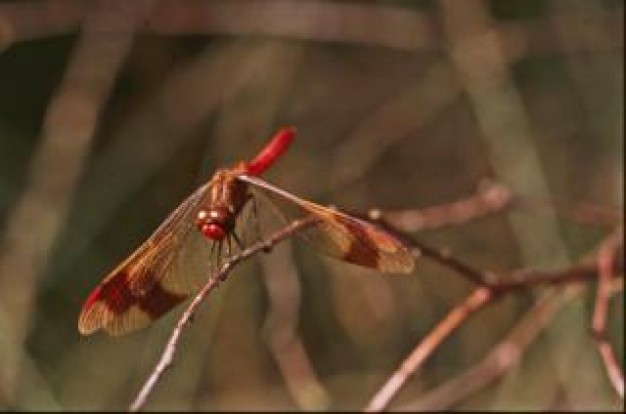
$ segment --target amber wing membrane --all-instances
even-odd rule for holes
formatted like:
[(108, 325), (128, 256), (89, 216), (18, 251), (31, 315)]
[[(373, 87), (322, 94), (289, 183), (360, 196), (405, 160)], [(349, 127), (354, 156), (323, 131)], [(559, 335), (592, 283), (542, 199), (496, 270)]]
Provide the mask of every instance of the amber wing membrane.
[(206, 183), (188, 197), (130, 257), (107, 275), (103, 281), (95, 288), (87, 299), (79, 316), (78, 329), (83, 334), (89, 334), (102, 329), (113, 335), (120, 335), (143, 327), (166, 312), (186, 298), (199, 287), (209, 268), (210, 252), (210, 244), (193, 226), (195, 215), (207, 189)]
[(313, 215), (320, 219), (318, 223), (296, 234), (314, 247), (329, 255), (354, 264), (376, 269), (382, 272), (391, 273), (410, 273), (414, 267), (414, 257), (407, 247), (389, 233), (368, 222), (333, 209), (329, 208), (301, 199), (258, 178), (245, 175), (241, 175), (240, 179), (270, 194), (280, 210), (293, 218), (293, 213), (281, 207), (285, 202), (298, 207), (300, 216)]

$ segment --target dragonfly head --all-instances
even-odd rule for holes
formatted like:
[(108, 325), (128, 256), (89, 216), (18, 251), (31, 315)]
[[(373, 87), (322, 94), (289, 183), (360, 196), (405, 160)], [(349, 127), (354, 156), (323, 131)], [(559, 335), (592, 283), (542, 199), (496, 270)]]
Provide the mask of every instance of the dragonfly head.
[(225, 238), (230, 227), (229, 224), (231, 220), (231, 213), (225, 208), (210, 208), (212, 209), (198, 211), (196, 218), (196, 226), (201, 233), (207, 238), (211, 240), (219, 241)]

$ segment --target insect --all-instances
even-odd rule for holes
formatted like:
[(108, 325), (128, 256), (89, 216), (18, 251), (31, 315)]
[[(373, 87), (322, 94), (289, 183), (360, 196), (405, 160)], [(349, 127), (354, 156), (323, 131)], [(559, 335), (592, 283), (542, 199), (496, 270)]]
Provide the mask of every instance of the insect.
[(371, 223), (297, 197), (259, 178), (289, 147), (295, 135), (295, 127), (286, 127), (279, 130), (252, 161), (238, 163), (231, 167), (217, 170), (209, 181), (197, 189), (177, 207), (142, 245), (108, 274), (86, 299), (79, 317), (78, 328), (81, 334), (90, 334), (100, 329), (114, 335), (120, 335), (143, 327), (170, 310), (202, 286), (204, 273), (196, 270), (207, 266), (222, 254), (223, 246), (230, 253), (233, 240), (241, 247), (241, 242), (235, 231), (236, 221), (246, 204), (253, 199), (251, 188), (255, 188), (298, 209), (303, 216), (315, 216), (315, 224), (297, 234), (328, 255), (359, 265), (391, 273), (407, 273), (413, 271), (414, 257), (408, 249), (394, 237)]

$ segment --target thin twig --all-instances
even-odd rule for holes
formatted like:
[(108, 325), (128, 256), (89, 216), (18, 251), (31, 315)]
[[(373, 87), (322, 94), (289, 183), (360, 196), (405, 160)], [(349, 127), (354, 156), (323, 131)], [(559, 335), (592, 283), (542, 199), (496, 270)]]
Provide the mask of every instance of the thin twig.
[[(450, 250), (434, 248), (423, 242), (398, 231), (386, 219), (386, 214), (376, 211), (369, 216), (387, 230), (406, 242), (406, 244), (416, 248), (424, 256), (453, 271), (467, 279), (476, 285), (490, 287), (499, 293), (523, 287), (528, 287), (536, 285), (557, 285), (596, 277), (598, 273), (596, 263), (582, 263), (564, 270), (557, 271), (519, 270), (506, 275), (499, 275), (494, 272), (479, 270), (453, 255)], [(611, 262), (613, 271), (618, 271), (624, 267), (623, 255), (617, 255)]]
[(266, 239), (258, 242), (246, 249), (226, 259), (219, 272), (210, 277), (207, 282), (194, 298), (185, 310), (175, 327), (160, 359), (140, 391), (129, 408), (130, 411), (138, 411), (144, 406), (154, 387), (159, 380), (166, 369), (171, 366), (178, 344), (181, 335), (184, 328), (188, 324), (199, 305), (212, 290), (218, 286), (220, 282), (225, 281), (232, 269), (240, 262), (261, 251), (268, 251), (277, 243), (306, 227), (313, 225), (318, 220), (312, 216), (301, 220), (293, 221), (287, 226), (278, 231)]
[[(557, 272), (550, 272), (528, 271), (513, 273), (515, 279), (505, 278), (501, 281), (484, 283), (473, 291), (464, 302), (452, 309), (444, 319), (416, 346), (412, 352), (404, 361), (399, 368), (375, 395), (367, 406), (366, 411), (381, 411), (385, 409), (409, 377), (413, 375), (421, 365), (447, 336), (455, 330), (473, 314), (480, 309), (495, 302), (495, 300), (507, 293), (540, 285), (568, 284), (588, 280), (592, 280), (598, 277), (598, 268), (593, 264), (582, 264)], [(458, 264), (462, 264), (462, 269), (470, 269), (472, 274), (480, 274), (477, 270), (457, 259), (450, 261), (450, 257), (436, 257), (439, 263), (445, 265), (458, 272)], [(609, 267), (623, 273), (623, 257), (613, 254)], [(526, 275), (526, 278), (519, 278), (520, 274)], [(462, 276), (468, 276), (464, 272)]]
[[(491, 284), (492, 288), (500, 293), (504, 293), (513, 290), (541, 285), (558, 285), (594, 279), (598, 277), (598, 270), (594, 263), (584, 263), (559, 271), (547, 271), (525, 270), (514, 272), (503, 280)], [(616, 255), (610, 265), (614, 271), (623, 272), (624, 264), (622, 255)]]
[(484, 307), (488, 303), (492, 300), (493, 293), (487, 288), (483, 287), (479, 287), (474, 290), (463, 302), (451, 310), (448, 314), (414, 350), (385, 384), (376, 394), (367, 407), (365, 411), (372, 412), (382, 411), (389, 403), (408, 379), (442, 342), (449, 334), (453, 332), (473, 314)]
[(573, 202), (552, 196), (543, 198), (514, 193), (506, 186), (498, 182), (487, 179), (483, 179), (479, 184), (475, 193), (455, 201), (421, 209), (388, 210), (384, 213), (386, 220), (398, 230), (405, 232), (415, 232), (427, 229), (438, 229), (448, 226), (456, 226), (476, 219), (510, 210), (515, 210), (534, 213), (546, 213), (552, 210), (558, 215), (578, 223), (606, 226), (614, 226), (622, 221), (622, 215), (619, 209), (599, 205), (589, 202)]
[(464, 277), (474, 284), (480, 286), (487, 286), (494, 277), (492, 273), (483, 271), (476, 269), (457, 258), (453, 256), (449, 250), (434, 248), (404, 233), (397, 230), (386, 218), (386, 213), (374, 210), (369, 213), (369, 218), (377, 223), (383, 228), (393, 234), (397, 237), (416, 250), (422, 255), (444, 266), (449, 268), (458, 274)]
[(438, 411), (447, 410), (458, 402), (482, 389), (518, 364), (527, 348), (532, 344), (539, 334), (552, 320), (558, 310), (584, 290), (581, 285), (570, 286), (566, 292), (556, 291), (551, 291), (539, 298), (535, 304), (496, 346), (482, 360), (460, 374), (433, 389), (418, 399), (400, 408), (404, 410), (419, 411)]
[[(552, 291), (541, 297), (508, 334), (505, 338), (494, 347), (485, 358), (462, 373), (445, 382), (414, 401), (399, 407), (403, 411), (439, 411), (448, 410), (460, 401), (477, 392), (504, 375), (519, 363), (524, 353), (542, 331), (552, 321), (558, 310), (579, 296), (585, 289), (585, 285), (570, 285), (565, 291)], [(611, 288), (611, 295), (623, 289), (623, 279), (612, 279)]]
[(509, 188), (499, 183), (484, 179), (479, 185), (475, 193), (467, 197), (448, 203), (421, 209), (386, 211), (385, 216), (389, 223), (399, 230), (407, 232), (414, 232), (426, 229), (438, 228), (457, 225), (492, 214), (499, 213), (508, 208), (515, 197)]
[(619, 247), (623, 242), (623, 230), (621, 227), (609, 237), (601, 246), (598, 254), (597, 263), (597, 268), (599, 280), (592, 323), (592, 328), (595, 340), (610, 382), (620, 398), (624, 399), (624, 379), (623, 374), (611, 343), (607, 335), (608, 310), (611, 293), (611, 282), (613, 277), (615, 256)]
[[(450, 251), (437, 249), (415, 239), (399, 231), (396, 225), (405, 221), (405, 226), (400, 225), (403, 231), (407, 226), (414, 230), (406, 220), (412, 217), (392, 215), (388, 212), (372, 211), (369, 217), (420, 251), (422, 255), (448, 268), (479, 286), (462, 304), (452, 310), (414, 350), (373, 398), (366, 409), (368, 411), (380, 411), (384, 409), (406, 381), (445, 338), (478, 309), (493, 302), (502, 295), (511, 291), (542, 285), (557, 285), (593, 279), (599, 275), (599, 269), (595, 262), (584, 263), (559, 271), (542, 271), (526, 270), (514, 272), (508, 275), (497, 275), (477, 269), (452, 255)], [(422, 228), (434, 223), (440, 226), (450, 222), (459, 223), (489, 214), (496, 213), (513, 206), (517, 196), (496, 187), (497, 203), (489, 202), (490, 198), (484, 199), (480, 193), (457, 202), (430, 209), (413, 214), (414, 224), (416, 218)], [(598, 345), (610, 378), (618, 393), (623, 392), (623, 378), (612, 349), (608, 341), (604, 340)], [(610, 272), (623, 270), (623, 256), (615, 254), (614, 246), (609, 259), (604, 261), (604, 265)], [(566, 212), (569, 217), (580, 218), (581, 214), (572, 214), (579, 211), (588, 212), (593, 210), (578, 208), (567, 205)], [(476, 297), (484, 298), (484, 302), (477, 301)], [(479, 296), (479, 292), (489, 292), (483, 296)], [(565, 207), (561, 202), (559, 210)], [(581, 216), (589, 217), (589, 213)], [(603, 223), (606, 220), (596, 220)], [(595, 213), (592, 218), (599, 216)], [(476, 302), (479, 306), (473, 307)]]
[(573, 202), (552, 196), (545, 198), (527, 196), (527, 195), (516, 194), (511, 201), (511, 206), (516, 209), (539, 213), (544, 212), (548, 212), (551, 208), (558, 215), (578, 223), (608, 226), (615, 226), (623, 220), (620, 209), (597, 205), (589, 202)]

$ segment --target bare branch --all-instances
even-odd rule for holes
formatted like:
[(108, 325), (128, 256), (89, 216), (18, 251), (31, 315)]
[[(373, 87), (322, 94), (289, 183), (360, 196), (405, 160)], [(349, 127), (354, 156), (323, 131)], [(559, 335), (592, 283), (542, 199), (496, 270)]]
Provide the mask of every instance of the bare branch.
[[(519, 363), (524, 353), (545, 327), (549, 325), (558, 310), (579, 296), (584, 290), (584, 285), (570, 285), (563, 292), (552, 291), (541, 297), (504, 339), (494, 347), (484, 359), (460, 374), (422, 396), (415, 401), (401, 407), (402, 410), (423, 411), (439, 411), (448, 409), (460, 401), (480, 390), (505, 374)], [(610, 288), (610, 294), (615, 293), (623, 288), (623, 279), (613, 279)]]
[(587, 202), (572, 202), (555, 197), (545, 198), (531, 197), (526, 195), (516, 194), (513, 198), (511, 205), (513, 208), (531, 212), (546, 213), (549, 209), (553, 209), (556, 214), (575, 222), (608, 226), (615, 226), (623, 220), (620, 210), (597, 205)]
[[(595, 264), (582, 264), (557, 272), (523, 271), (514, 272), (498, 281), (485, 281), (468, 296), (465, 301), (451, 310), (448, 314), (414, 349), (397, 370), (371, 400), (366, 409), (368, 411), (383, 411), (410, 376), (414, 374), (421, 365), (434, 351), (441, 342), (477, 311), (495, 302), (498, 298), (507, 293), (540, 285), (555, 285), (594, 280), (598, 277), (599, 271)], [(423, 251), (424, 255), (432, 258), (466, 278), (470, 275), (477, 275), (481, 272), (451, 256), (431, 255), (431, 251)], [(614, 254), (605, 266), (623, 273), (623, 259), (621, 255)], [(614, 371), (617, 363), (609, 362), (607, 369), (611, 378), (619, 379), (619, 375)], [(602, 355), (607, 354), (608, 361), (614, 361), (614, 356), (606, 350), (605, 344), (601, 349)]]
[[(423, 209), (417, 209), (390, 211), (371, 210), (368, 215), (370, 219), (376, 221), (388, 230), (418, 249), (423, 255), (452, 270), (477, 285), (488, 285), (497, 290), (514, 288), (513, 285), (560, 284), (567, 279), (573, 281), (596, 275), (595, 263), (582, 264), (572, 267), (566, 272), (552, 272), (526, 270), (513, 272), (505, 277), (499, 276), (492, 272), (479, 270), (453, 256), (449, 250), (435, 248), (405, 234), (425, 229), (438, 228), (450, 225), (458, 225), (487, 215), (501, 213), (510, 208), (530, 209), (534, 211), (541, 211), (551, 205), (557, 213), (576, 221), (592, 224), (615, 225), (621, 221), (618, 211), (589, 203), (573, 203), (551, 198), (544, 200), (515, 194), (501, 184), (487, 180), (479, 184), (476, 193), (460, 200)], [(611, 261), (616, 269), (623, 267), (621, 255), (617, 261)]]
[(292, 222), (287, 226), (272, 235), (266, 239), (258, 242), (246, 249), (226, 259), (219, 272), (208, 278), (207, 282), (190, 303), (184, 312), (173, 330), (168, 342), (161, 357), (149, 377), (129, 408), (130, 411), (138, 411), (144, 406), (154, 387), (165, 371), (171, 365), (183, 330), (190, 320), (198, 307), (208, 294), (219, 285), (220, 282), (225, 281), (228, 276), (235, 266), (242, 261), (261, 251), (268, 251), (277, 243), (297, 232), (317, 222), (317, 218), (311, 217)]
[(570, 286), (566, 292), (550, 292), (539, 299), (502, 341), (495, 346), (484, 359), (460, 374), (422, 396), (417, 400), (401, 408), (403, 409), (421, 411), (439, 411), (448, 409), (458, 402), (482, 389), (503, 375), (519, 363), (524, 353), (542, 331), (552, 320), (557, 311), (583, 291), (582, 285)]
[(611, 282), (613, 277), (615, 257), (618, 249), (623, 244), (623, 228), (620, 228), (603, 242), (598, 254), (597, 263), (599, 280), (593, 317), (592, 326), (594, 337), (609, 379), (611, 384), (621, 399), (624, 399), (624, 379), (620, 364), (617, 360), (615, 353), (606, 332), (608, 319), (608, 310), (611, 293)]
[(399, 231), (387, 221), (386, 214), (377, 210), (372, 210), (369, 215), (371, 220), (375, 221), (382, 227), (402, 240), (408, 245), (412, 247), (422, 255), (444, 266), (449, 268), (458, 274), (464, 277), (474, 284), (479, 285), (488, 285), (490, 280), (495, 276), (490, 273), (476, 269), (457, 258), (453, 256), (449, 250), (435, 248), (408, 235), (403, 232)]
[(504, 211), (509, 207), (514, 197), (511, 191), (500, 183), (485, 180), (479, 184), (476, 193), (469, 196), (453, 202), (422, 209), (390, 211), (385, 211), (385, 217), (389, 223), (398, 229), (407, 232), (415, 232), (421, 230), (461, 224), (479, 218)]
[(512, 209), (535, 213), (546, 213), (553, 209), (556, 214), (575, 222), (608, 226), (614, 226), (622, 221), (621, 211), (617, 209), (598, 205), (588, 202), (573, 202), (554, 197), (539, 198), (512, 192), (509, 188), (500, 183), (485, 178), (479, 185), (475, 193), (471, 195), (452, 202), (421, 209), (389, 210), (384, 213), (385, 219), (397, 230), (405, 232), (415, 232), (426, 229), (437, 229), (448, 226), (454, 226), (487, 216), (508, 211)]
[(492, 300), (493, 294), (490, 290), (484, 287), (479, 287), (474, 290), (464, 301), (449, 312), (448, 314), (414, 350), (385, 384), (376, 394), (368, 405), (365, 411), (372, 412), (376, 412), (384, 410), (392, 399), (409, 378), (445, 339), (472, 315), (476, 312), (481, 309)]

